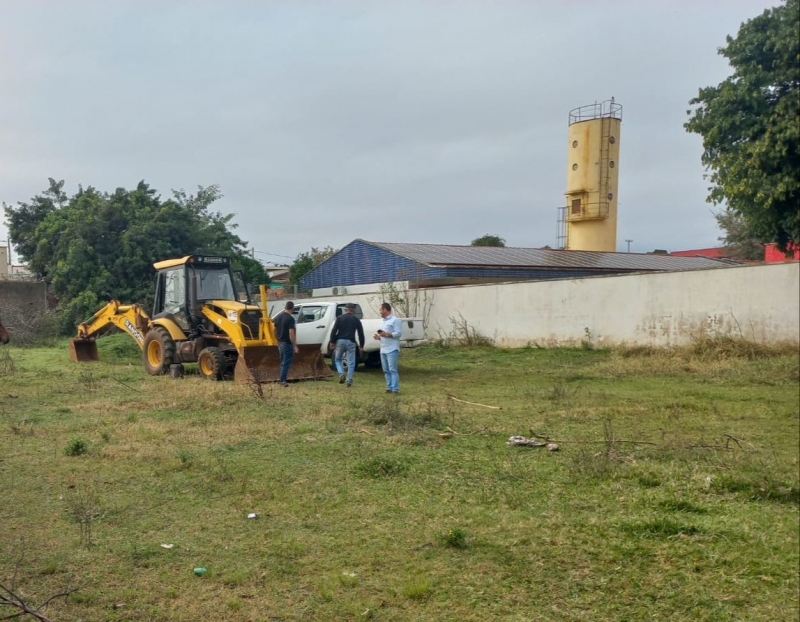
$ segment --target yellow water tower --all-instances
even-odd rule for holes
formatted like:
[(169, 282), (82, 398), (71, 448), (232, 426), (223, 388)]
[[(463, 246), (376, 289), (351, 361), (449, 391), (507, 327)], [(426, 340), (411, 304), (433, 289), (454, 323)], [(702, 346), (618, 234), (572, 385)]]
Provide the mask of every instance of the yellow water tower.
[(562, 247), (569, 250), (616, 251), (618, 171), (622, 106), (611, 100), (574, 109), (569, 114), (568, 149), (566, 203), (562, 211), (559, 236)]

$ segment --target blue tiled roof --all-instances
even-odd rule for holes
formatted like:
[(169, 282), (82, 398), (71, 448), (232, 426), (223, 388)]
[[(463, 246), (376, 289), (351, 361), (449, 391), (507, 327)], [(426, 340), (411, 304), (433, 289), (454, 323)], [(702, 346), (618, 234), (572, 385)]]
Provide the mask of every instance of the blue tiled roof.
[(485, 247), (431, 244), (366, 242), (393, 253), (430, 266), (524, 267), (561, 268), (636, 271), (663, 271), (722, 267), (732, 262), (705, 257), (690, 257), (650, 254), (589, 251), (573, 251), (549, 249), (506, 247)]
[(717, 268), (730, 265), (730, 261), (707, 258), (659, 255), (522, 248), (502, 248), (429, 244), (372, 242), (356, 239), (302, 277), (300, 285), (303, 290), (336, 286), (411, 280), (420, 282), (447, 279), (533, 280), (538, 279), (573, 278), (620, 273)]

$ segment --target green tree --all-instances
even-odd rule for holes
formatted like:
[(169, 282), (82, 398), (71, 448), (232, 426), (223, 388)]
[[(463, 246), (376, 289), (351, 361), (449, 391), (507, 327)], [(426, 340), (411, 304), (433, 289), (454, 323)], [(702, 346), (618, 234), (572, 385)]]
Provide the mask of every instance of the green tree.
[(473, 246), (492, 247), (505, 247), (506, 243), (505, 239), (504, 239), (496, 235), (487, 234), (483, 236), (472, 240), (470, 244)]
[(741, 215), (728, 209), (713, 214), (724, 235), (718, 238), (724, 245), (727, 256), (737, 259), (750, 260), (764, 260), (764, 245), (752, 237), (750, 231)]
[(267, 273), (264, 265), (250, 256), (241, 254), (243, 255), (235, 255), (232, 262), (232, 266), (234, 270), (242, 270), (246, 281), (255, 287), (261, 284), (270, 285), (271, 279)]
[[(20, 256), (29, 261), (34, 257), (38, 240), (34, 234), (37, 226), (47, 216), (64, 205), (68, 198), (63, 191), (64, 181), (57, 182), (50, 177), (48, 189), (41, 194), (33, 198), (30, 203), (18, 203), (17, 209), (3, 204), (11, 237)], [(35, 271), (35, 267), (29, 266)]]
[(308, 252), (299, 254), (289, 269), (289, 284), (298, 285), (302, 277), (324, 261), (334, 255), (338, 250), (328, 246), (322, 249), (314, 247)]
[(51, 181), (47, 190), (27, 203), (18, 203), (16, 207), (4, 204), (11, 241), (33, 270), (47, 277), (62, 312), (62, 331), (71, 333), (76, 323), (94, 313), (102, 302), (112, 297), (127, 302), (138, 302), (148, 307), (152, 301), (154, 269), (152, 262), (199, 252), (229, 255), (243, 268), (254, 272), (253, 259), (246, 255), (245, 244), (233, 231), (232, 216), (211, 211), (210, 206), (222, 197), (217, 186), (200, 187), (194, 195), (177, 190), (169, 200), (163, 200), (142, 180), (133, 191), (119, 188), (111, 194), (101, 192), (92, 187), (81, 188), (69, 199), (63, 191), (64, 182)]
[(702, 162), (710, 172), (711, 187), (708, 201), (714, 204), (727, 204), (727, 210), (741, 217), (750, 237), (764, 243), (777, 242), (782, 251), (800, 238), (800, 125), (797, 120), (800, 116), (800, 39), (798, 35), (798, 16), (800, 12), (800, 0), (787, 1), (742, 24), (736, 38), (727, 37), (727, 45), (719, 50), (733, 68), (733, 74), (719, 85), (700, 89), (699, 95), (689, 103), (698, 107), (689, 111), (690, 119), (685, 125), (686, 130), (702, 136), (704, 149)]

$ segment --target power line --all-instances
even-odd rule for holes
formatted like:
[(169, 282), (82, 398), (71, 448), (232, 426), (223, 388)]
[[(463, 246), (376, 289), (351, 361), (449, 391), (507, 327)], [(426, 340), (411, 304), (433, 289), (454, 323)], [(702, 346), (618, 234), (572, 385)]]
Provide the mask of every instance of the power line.
[(272, 253), (265, 252), (254, 249), (250, 251), (259, 254), (272, 256), (290, 259), (294, 260), (296, 258), (294, 257), (288, 256)]

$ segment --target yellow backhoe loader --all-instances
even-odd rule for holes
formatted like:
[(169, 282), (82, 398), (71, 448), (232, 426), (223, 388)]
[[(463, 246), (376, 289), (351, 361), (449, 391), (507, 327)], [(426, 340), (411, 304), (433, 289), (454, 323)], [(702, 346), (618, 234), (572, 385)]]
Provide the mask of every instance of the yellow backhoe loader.
[[(157, 272), (153, 314), (151, 318), (138, 304), (122, 304), (114, 299), (78, 327), (77, 336), (70, 341), (70, 357), (77, 362), (97, 361), (98, 357), (96, 339), (100, 330), (109, 325), (114, 325), (130, 334), (142, 350), (144, 368), (150, 375), (181, 374), (183, 363), (198, 363), (200, 375), (213, 380), (220, 380), (232, 371), (236, 382), (269, 382), (278, 380), (280, 361), (274, 324), (266, 311), (266, 287), (261, 286), (259, 307), (251, 302), (251, 294), (241, 273), (232, 271), (229, 256), (190, 255), (153, 264)], [(318, 345), (302, 346), (292, 362), (288, 379), (318, 379), (332, 376), (332, 371), (325, 363)]]

